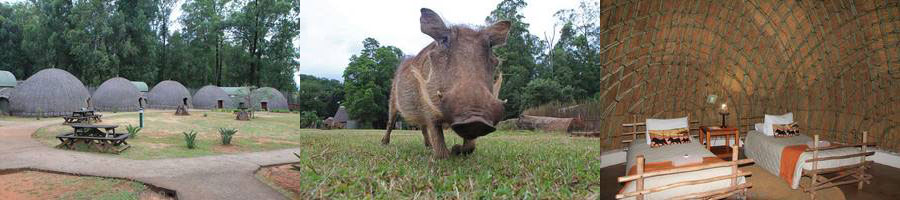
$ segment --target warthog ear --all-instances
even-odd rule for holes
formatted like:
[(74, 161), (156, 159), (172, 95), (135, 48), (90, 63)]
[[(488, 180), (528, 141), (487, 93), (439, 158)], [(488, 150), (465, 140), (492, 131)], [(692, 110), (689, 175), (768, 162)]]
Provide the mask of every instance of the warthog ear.
[(422, 32), (431, 37), (436, 41), (443, 44), (447, 42), (448, 37), (450, 33), (450, 29), (446, 27), (443, 21), (439, 15), (433, 11), (427, 8), (422, 8), (420, 20), (421, 28), (420, 28)]
[(496, 23), (485, 29), (489, 37), (490, 43), (492, 47), (502, 45), (506, 43), (507, 38), (509, 30), (511, 23), (510, 21), (501, 21)]

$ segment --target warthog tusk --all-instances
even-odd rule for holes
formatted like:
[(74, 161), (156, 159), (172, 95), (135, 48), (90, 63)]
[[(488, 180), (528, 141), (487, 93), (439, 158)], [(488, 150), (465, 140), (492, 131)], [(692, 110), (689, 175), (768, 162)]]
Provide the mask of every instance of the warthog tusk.
[(503, 79), (502, 72), (500, 72), (497, 79), (496, 79), (494, 84), (493, 87), (493, 95), (495, 98), (499, 98), (501, 88)]

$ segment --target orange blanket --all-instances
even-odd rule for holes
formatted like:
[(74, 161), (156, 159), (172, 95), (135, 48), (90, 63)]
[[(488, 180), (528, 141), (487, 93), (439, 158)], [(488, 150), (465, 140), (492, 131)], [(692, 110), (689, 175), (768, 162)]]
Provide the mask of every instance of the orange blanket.
[[(657, 162), (645, 163), (644, 168), (644, 173), (665, 170), (669, 169), (676, 168), (671, 161), (664, 161), (662, 162)], [(698, 163), (683, 165), (678, 167), (687, 167), (700, 165), (721, 162), (725, 161), (717, 157), (704, 157), (702, 162)], [(637, 173), (637, 165), (635, 162), (635, 166), (630, 167), (626, 176), (633, 175)], [(627, 188), (629, 184), (631, 184), (634, 182), (629, 182), (618, 192), (620, 193), (624, 192), (625, 188)]]
[(781, 158), (780, 167), (780, 177), (786, 181), (790, 185), (792, 184), (792, 180), (795, 172), (795, 168), (801, 154), (809, 147), (805, 144), (802, 145), (798, 145), (788, 146), (783, 149)]

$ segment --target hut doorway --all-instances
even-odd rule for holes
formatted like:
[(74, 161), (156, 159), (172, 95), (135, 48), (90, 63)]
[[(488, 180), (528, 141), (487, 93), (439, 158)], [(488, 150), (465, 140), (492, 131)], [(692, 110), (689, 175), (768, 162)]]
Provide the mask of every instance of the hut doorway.
[(139, 108), (143, 108), (144, 106), (144, 100), (143, 98), (139, 98), (138, 100), (139, 106)]
[(183, 104), (184, 106), (188, 106), (188, 98), (183, 98)]
[(265, 111), (269, 111), (267, 104), (267, 102), (261, 102), (261, 109)]
[(0, 98), (0, 115), (8, 115), (9, 113), (9, 102), (7, 98)]
[(224, 107), (224, 101), (222, 100), (217, 100), (217, 109), (223, 109)]

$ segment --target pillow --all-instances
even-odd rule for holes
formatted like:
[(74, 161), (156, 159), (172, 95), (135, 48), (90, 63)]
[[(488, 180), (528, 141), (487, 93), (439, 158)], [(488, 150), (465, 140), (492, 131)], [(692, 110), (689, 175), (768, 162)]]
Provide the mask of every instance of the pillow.
[(759, 132), (764, 132), (764, 123), (756, 123), (754, 126), (755, 129), (753, 129)]
[(788, 124), (773, 124), (773, 129), (775, 138), (776, 137), (789, 137), (796, 136), (800, 134), (799, 125), (796, 123), (792, 123)]
[(651, 144), (650, 143), (651, 148), (661, 147), (662, 146), (674, 144), (690, 143), (690, 136), (688, 133), (688, 128), (678, 128), (680, 129), (662, 130), (650, 130), (649, 132)]
[(774, 124), (788, 124), (793, 123), (793, 113), (785, 113), (787, 114), (779, 115), (765, 115), (764, 118), (764, 133), (769, 136), (774, 136), (774, 130), (772, 126)]
[(646, 135), (645, 133), (647, 144), (650, 145), (651, 143), (650, 130), (668, 130), (684, 128), (688, 128), (688, 117), (683, 118), (665, 119), (646, 119)]

